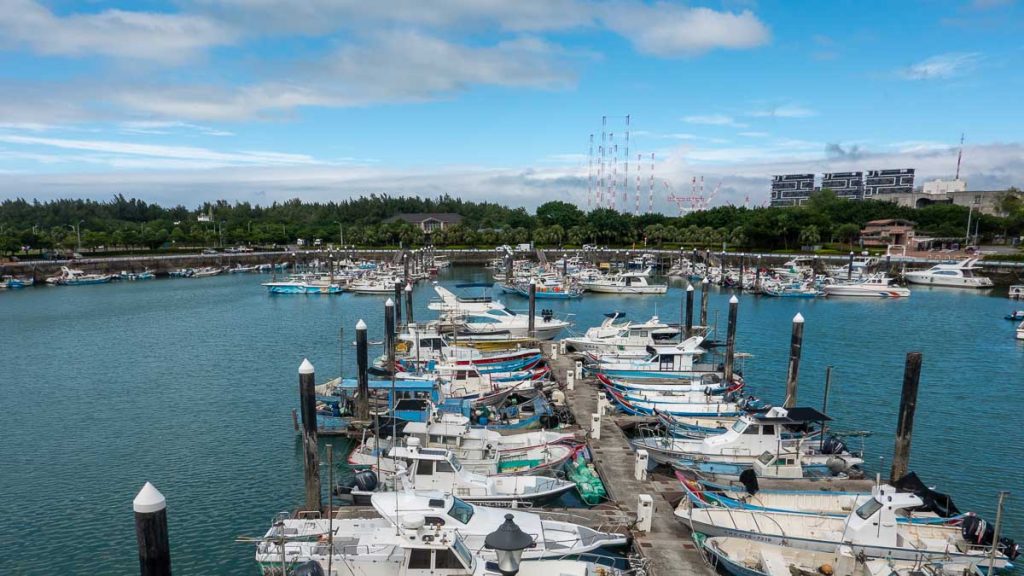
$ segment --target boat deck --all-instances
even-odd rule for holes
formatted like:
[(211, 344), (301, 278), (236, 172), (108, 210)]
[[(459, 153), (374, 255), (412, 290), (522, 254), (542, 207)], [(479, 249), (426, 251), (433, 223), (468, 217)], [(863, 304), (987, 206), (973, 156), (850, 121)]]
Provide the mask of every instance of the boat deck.
[[(675, 506), (682, 497), (682, 490), (676, 478), (651, 474), (644, 483), (634, 478), (635, 455), (618, 423), (634, 424), (638, 421), (651, 421), (646, 418), (604, 416), (602, 420), (600, 440), (587, 438), (594, 464), (604, 483), (614, 507), (635, 522), (639, 494), (650, 494), (654, 499), (655, 507), (651, 531), (647, 533), (634, 531), (634, 548), (649, 561), (648, 573), (656, 576), (675, 575), (691, 575), (710, 576), (712, 572), (691, 540), (689, 531), (676, 519), (673, 513)], [(574, 391), (565, 391), (567, 404), (580, 424), (588, 427), (592, 413), (597, 412), (598, 388), (594, 379), (576, 380)], [(554, 377), (561, 383), (565, 382), (566, 372), (574, 366), (575, 358), (562, 355), (552, 361), (548, 355)]]

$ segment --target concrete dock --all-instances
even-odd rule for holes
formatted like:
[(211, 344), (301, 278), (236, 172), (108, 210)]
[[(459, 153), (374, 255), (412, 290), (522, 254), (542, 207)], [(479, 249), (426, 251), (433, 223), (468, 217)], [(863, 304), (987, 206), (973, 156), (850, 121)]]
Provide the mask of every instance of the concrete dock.
[[(692, 575), (709, 576), (713, 574), (692, 542), (689, 531), (673, 514), (675, 506), (682, 497), (682, 489), (674, 477), (650, 475), (646, 481), (637, 480), (634, 475), (635, 454), (617, 421), (627, 422), (634, 419), (606, 415), (601, 418), (600, 439), (590, 438), (589, 429), (592, 414), (598, 411), (598, 388), (593, 379), (576, 379), (572, 392), (565, 387), (566, 402), (579, 425), (587, 432), (585, 436), (594, 464), (612, 501), (610, 505), (636, 522), (639, 495), (648, 494), (654, 499), (654, 511), (650, 532), (633, 531), (635, 550), (648, 560), (648, 573), (655, 576), (678, 575)], [(550, 350), (556, 343), (543, 345), (553, 374), (560, 384), (566, 384), (567, 372), (575, 367), (575, 357), (560, 355), (553, 360)]]

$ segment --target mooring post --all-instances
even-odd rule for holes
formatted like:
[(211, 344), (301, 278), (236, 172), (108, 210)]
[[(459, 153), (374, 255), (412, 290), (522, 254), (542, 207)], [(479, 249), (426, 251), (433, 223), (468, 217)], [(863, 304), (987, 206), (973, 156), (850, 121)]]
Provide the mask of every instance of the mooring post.
[[(831, 365), (826, 367), (825, 382), (822, 405), (822, 414), (827, 416), (828, 406), (828, 402), (830, 391), (833, 367)], [(823, 448), (824, 440), (827, 434), (827, 421), (821, 421), (820, 447)]]
[(706, 275), (701, 282), (701, 291), (702, 289), (701, 298), (700, 321), (700, 326), (706, 330), (707, 325), (707, 312), (709, 296), (708, 289), (709, 291), (710, 281)]
[(745, 266), (745, 262), (742, 253), (739, 257), (740, 261), (739, 271), (739, 290), (742, 294), (744, 288)]
[(575, 372), (573, 368), (568, 368), (566, 376), (566, 389), (570, 391), (574, 391), (575, 379)]
[(394, 288), (395, 316), (395, 330), (396, 334), (401, 330), (402, 322), (402, 307), (404, 286), (404, 282), (396, 281)]
[(408, 282), (410, 277), (410, 265), (409, 250), (404, 251), (402, 256), (404, 277), (403, 278), (404, 282)]
[(511, 254), (507, 252), (505, 259), (505, 264), (506, 268), (505, 272), (506, 282), (507, 285), (511, 285), (512, 281), (513, 273), (513, 259)]
[(790, 408), (795, 406), (797, 401), (798, 377), (804, 327), (804, 317), (798, 312), (792, 320), (792, 328), (790, 353), (786, 384), (786, 393), (784, 405), (785, 408)]
[(165, 498), (151, 483), (146, 482), (133, 501), (134, 518), (140, 570), (141, 576), (171, 576), (171, 563)]
[(321, 507), (321, 493), (317, 431), (317, 425), (315, 391), (315, 373), (314, 366), (305, 358), (299, 368), (299, 381), (303, 435), (305, 500), (305, 509), (319, 511)]
[(905, 367), (896, 434), (890, 482), (894, 484), (897, 480), (906, 474), (909, 468), (909, 462), (911, 451), (911, 443), (914, 417), (922, 363), (922, 354), (918, 352), (911, 352), (906, 355)]
[(413, 306), (413, 287), (411, 281), (405, 285), (406, 316), (407, 322), (410, 326), (414, 323)]
[(536, 280), (531, 280), (529, 284), (529, 305), (528, 328), (528, 334), (531, 339), (536, 338), (535, 322), (536, 306)]
[(688, 283), (685, 300), (686, 304), (685, 313), (685, 337), (690, 338), (693, 334), (693, 323), (694, 301), (694, 289), (692, 285)]
[(731, 385), (733, 375), (735, 347), (735, 335), (739, 300), (734, 294), (729, 301), (729, 309), (726, 348), (726, 353), (724, 365), (724, 379), (726, 387)]
[(755, 275), (754, 290), (755, 294), (760, 294), (761, 276), (761, 270), (762, 256), (759, 254), (757, 257), (757, 261)]
[[(394, 346), (395, 318), (395, 305), (392, 299), (389, 297), (385, 303), (384, 324), (384, 353), (387, 358)], [(393, 371), (395, 366), (388, 366), (388, 369)]]
[(357, 419), (366, 422), (369, 418), (369, 397), (368, 374), (368, 351), (367, 326), (361, 318), (357, 323), (356, 328), (357, 380), (357, 396), (356, 415)]
[(851, 280), (852, 276), (854, 256), (854, 251), (850, 251), (848, 259), (848, 271), (847, 280)]
[(591, 419), (590, 433), (591, 439), (596, 440), (600, 440), (601, 430), (601, 418), (602, 416), (600, 412), (596, 413), (593, 413)]
[(999, 491), (998, 498), (995, 523), (993, 530), (992, 542), (989, 557), (989, 564), (987, 573), (991, 575), (996, 573), (994, 569), (995, 559), (998, 550), (1000, 546), (1001, 529), (1003, 510), (1005, 498), (1009, 493), (1005, 491)]

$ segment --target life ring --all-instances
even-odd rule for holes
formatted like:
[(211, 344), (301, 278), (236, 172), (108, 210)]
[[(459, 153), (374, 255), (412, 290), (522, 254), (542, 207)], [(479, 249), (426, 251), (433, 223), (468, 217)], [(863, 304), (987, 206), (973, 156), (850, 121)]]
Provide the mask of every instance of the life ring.
[(397, 353), (403, 353), (407, 352), (408, 346), (403, 342), (399, 342), (401, 343), (396, 344), (395, 348)]

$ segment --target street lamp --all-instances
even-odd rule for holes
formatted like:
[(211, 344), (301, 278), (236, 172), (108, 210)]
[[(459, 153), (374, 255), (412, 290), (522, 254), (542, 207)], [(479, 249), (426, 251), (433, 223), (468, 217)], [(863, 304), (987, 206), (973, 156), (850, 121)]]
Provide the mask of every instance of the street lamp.
[(68, 225), (76, 232), (77, 244), (76, 252), (81, 252), (81, 234), (80, 227), (84, 220), (80, 220), (77, 225)]
[(533, 544), (533, 539), (521, 530), (515, 522), (513, 514), (506, 514), (504, 523), (496, 530), (485, 537), (485, 548), (496, 550), (499, 571), (505, 576), (513, 576), (518, 573), (523, 551)]
[(343, 226), (341, 222), (339, 221), (335, 221), (334, 223), (339, 225), (339, 237), (340, 245), (343, 249), (344, 247), (344, 243)]

